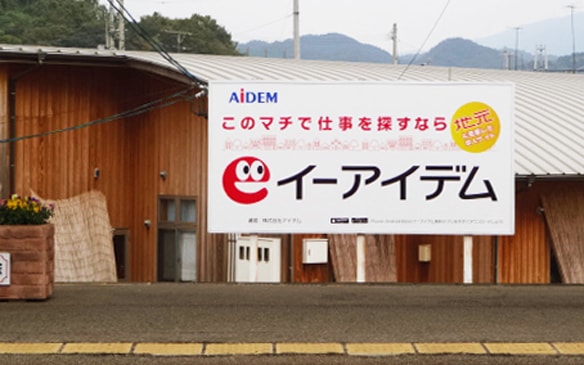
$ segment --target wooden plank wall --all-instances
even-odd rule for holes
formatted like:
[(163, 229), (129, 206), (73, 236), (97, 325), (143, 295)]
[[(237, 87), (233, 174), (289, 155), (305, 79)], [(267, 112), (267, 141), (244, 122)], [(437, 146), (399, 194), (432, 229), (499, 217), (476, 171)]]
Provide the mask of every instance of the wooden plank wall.
[[(134, 185), (133, 244), (135, 248), (132, 252), (133, 260), (136, 264), (133, 269), (134, 277), (141, 281), (156, 281), (157, 232), (158, 200), (159, 195), (170, 195), (194, 197), (197, 203), (197, 230), (196, 234), (197, 250), (197, 281), (206, 282), (210, 281), (217, 282), (226, 281), (227, 239), (226, 235), (208, 234), (206, 217), (207, 203), (207, 120), (198, 112), (205, 111), (207, 100), (203, 98), (198, 100), (185, 101), (135, 117), (129, 118), (124, 122), (126, 139), (131, 142), (131, 174)], [(138, 77), (130, 82), (141, 90), (144, 103), (181, 90), (185, 86), (154, 78)], [(152, 221), (152, 226), (148, 230), (143, 223), (146, 218)], [(166, 180), (160, 177), (161, 170), (167, 173)], [(124, 110), (132, 105), (123, 105)]]
[(495, 246), (494, 237), (490, 236), (473, 236), (473, 283), (484, 284), (495, 283), (496, 278), (495, 273)]
[[(398, 282), (431, 283), (461, 283), (463, 280), (463, 248), (461, 236), (399, 235), (396, 238), (397, 274)], [(429, 244), (431, 248), (431, 262), (419, 262), (418, 257), (418, 247), (423, 244)]]
[(584, 284), (584, 182), (575, 182), (571, 184), (567, 184), (561, 189), (546, 189), (541, 195), (544, 211), (542, 212), (547, 223), (552, 241), (552, 245), (558, 265), (561, 277), (563, 283), (572, 284)]
[[(383, 283), (396, 282), (397, 278), (396, 271), (396, 267), (395, 246), (393, 240), (393, 236), (387, 235), (365, 235), (365, 281), (372, 283)], [(351, 234), (337, 234), (335, 235), (329, 235), (329, 241), (332, 267), (335, 275), (335, 280), (339, 282), (355, 282), (357, 275), (357, 235)]]
[(518, 183), (516, 187), (516, 213), (515, 236), (500, 236), (498, 250), (498, 283), (550, 283), (550, 253), (546, 230), (543, 216), (537, 212), (541, 205), (540, 196), (542, 184), (536, 183), (530, 187), (523, 183)]
[[(67, 198), (92, 189), (102, 191), (106, 196), (112, 227), (129, 229), (131, 237), (130, 281), (156, 281), (157, 201), (160, 194), (191, 196), (197, 198), (197, 237), (198, 277), (200, 281), (226, 281), (226, 236), (206, 234), (206, 171), (207, 149), (206, 140), (207, 126), (205, 118), (195, 114), (197, 110), (206, 110), (206, 99), (191, 101), (183, 101), (168, 107), (90, 127), (15, 143), (16, 153), (15, 192), (28, 195), (30, 188), (42, 197), (53, 199)], [(25, 135), (66, 128), (113, 115), (180, 90), (184, 85), (137, 71), (119, 68), (69, 67), (45, 65), (27, 74), (17, 82), (17, 135)], [(163, 170), (168, 172), (168, 179), (162, 180), (159, 174)], [(149, 230), (143, 223), (147, 218), (153, 222)], [(100, 170), (100, 178), (94, 178), (95, 168)]]
[[(42, 197), (57, 199), (67, 198), (87, 191), (91, 185), (92, 176), (89, 164), (89, 129), (78, 130), (15, 142), (15, 181), (14, 191), (20, 194), (30, 195), (30, 188)], [(62, 72), (44, 72), (44, 68), (38, 68), (23, 76), (16, 84), (16, 136), (23, 136), (50, 131), (54, 131), (91, 120), (86, 91), (93, 84), (97, 84), (97, 80), (90, 74), (85, 75), (87, 88), (83, 86), (78, 76), (62, 77)], [(103, 102), (103, 108), (107, 110), (109, 103)]]
[[(398, 282), (429, 283), (463, 283), (463, 268), (464, 263), (463, 252), (463, 236), (438, 235), (397, 235), (396, 240)], [(491, 236), (473, 236), (473, 283), (494, 283), (494, 262), (493, 251), (494, 247)], [(419, 245), (428, 244), (431, 248), (431, 262), (419, 262), (418, 257)]]
[(368, 282), (397, 282), (397, 276), (396, 253), (394, 235), (367, 235), (366, 238), (366, 260), (371, 264), (371, 268), (367, 267), (366, 278)]

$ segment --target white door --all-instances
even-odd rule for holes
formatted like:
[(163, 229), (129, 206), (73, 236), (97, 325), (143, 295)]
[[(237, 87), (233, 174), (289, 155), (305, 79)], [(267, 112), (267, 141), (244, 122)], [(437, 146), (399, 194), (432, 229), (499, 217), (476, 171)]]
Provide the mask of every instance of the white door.
[(281, 282), (281, 240), (278, 238), (268, 238), (253, 236), (251, 237), (239, 237), (236, 242), (234, 253), (235, 259), (235, 282)]
[(257, 268), (258, 282), (280, 282), (281, 265), (281, 258), (280, 254), (281, 240), (276, 238), (271, 238), (269, 239), (258, 239), (257, 258)]
[(235, 256), (235, 282), (248, 282), (254, 280), (250, 280), (251, 258), (251, 244), (249, 239), (246, 237), (244, 238), (238, 238), (236, 242), (234, 254)]
[(196, 281), (196, 236), (195, 232), (179, 232), (179, 239), (181, 250), (181, 254), (180, 258), (181, 262), (181, 275), (180, 280), (185, 282), (190, 281)]

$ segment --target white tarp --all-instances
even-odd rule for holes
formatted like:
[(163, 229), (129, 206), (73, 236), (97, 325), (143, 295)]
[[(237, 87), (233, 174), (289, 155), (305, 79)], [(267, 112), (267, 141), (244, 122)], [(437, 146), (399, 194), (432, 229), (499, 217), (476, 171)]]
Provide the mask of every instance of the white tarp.
[(512, 234), (514, 229), (513, 118), (514, 86), (506, 83), (473, 83), (305, 82), (229, 82), (211, 82), (209, 91), (209, 232), (446, 234)]

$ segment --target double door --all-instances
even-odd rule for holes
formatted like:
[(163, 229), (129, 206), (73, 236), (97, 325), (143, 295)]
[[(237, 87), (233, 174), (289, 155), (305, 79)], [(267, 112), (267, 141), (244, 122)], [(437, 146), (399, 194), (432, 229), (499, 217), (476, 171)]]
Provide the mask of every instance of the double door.
[(253, 236), (237, 237), (232, 255), (235, 256), (235, 282), (274, 282), (276, 283), (281, 281), (281, 240), (278, 238), (268, 238)]

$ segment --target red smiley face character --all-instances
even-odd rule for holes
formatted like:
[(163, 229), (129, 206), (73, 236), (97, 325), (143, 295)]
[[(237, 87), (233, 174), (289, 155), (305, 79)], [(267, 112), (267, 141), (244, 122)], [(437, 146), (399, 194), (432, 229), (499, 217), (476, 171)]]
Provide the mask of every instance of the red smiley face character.
[(223, 188), (227, 195), (234, 201), (241, 204), (251, 204), (256, 203), (262, 200), (267, 196), (268, 192), (267, 187), (261, 187), (264, 183), (268, 182), (270, 177), (270, 173), (268, 168), (264, 162), (259, 159), (254, 157), (247, 156), (236, 159), (228, 165), (223, 174)]

